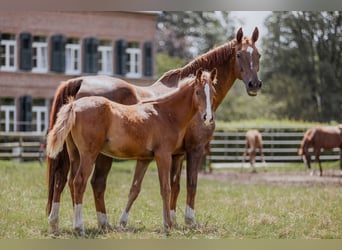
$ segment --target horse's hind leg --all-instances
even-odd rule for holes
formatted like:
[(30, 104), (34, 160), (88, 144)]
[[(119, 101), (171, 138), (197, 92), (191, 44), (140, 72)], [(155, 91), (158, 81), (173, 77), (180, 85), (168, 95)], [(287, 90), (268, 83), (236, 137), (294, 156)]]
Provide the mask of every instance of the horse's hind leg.
[(49, 214), (48, 221), (50, 227), (49, 231), (52, 233), (58, 233), (59, 227), (59, 214), (60, 202), (61, 194), (66, 184), (70, 166), (69, 165), (69, 159), (67, 151), (65, 145), (62, 150), (59, 154), (56, 159), (50, 159), (51, 168), (56, 170), (54, 177), (53, 196), (51, 210)]
[(131, 186), (129, 194), (128, 201), (120, 219), (120, 226), (125, 227), (127, 223), (130, 209), (140, 192), (141, 188), (142, 181), (146, 172), (147, 169), (151, 161), (152, 160), (138, 160), (136, 164), (134, 175)]
[(110, 229), (112, 228), (107, 217), (104, 197), (106, 186), (107, 178), (112, 165), (112, 158), (101, 154), (99, 154), (96, 159), (94, 172), (92, 176), (91, 182), (96, 209), (97, 213), (98, 227), (101, 229)]
[(177, 225), (176, 218), (176, 213), (177, 201), (180, 190), (180, 180), (182, 167), (182, 163), (184, 158), (184, 154), (180, 155), (174, 155), (172, 158), (172, 164), (170, 177), (171, 189), (170, 211), (170, 212), (172, 223), (173, 225)]

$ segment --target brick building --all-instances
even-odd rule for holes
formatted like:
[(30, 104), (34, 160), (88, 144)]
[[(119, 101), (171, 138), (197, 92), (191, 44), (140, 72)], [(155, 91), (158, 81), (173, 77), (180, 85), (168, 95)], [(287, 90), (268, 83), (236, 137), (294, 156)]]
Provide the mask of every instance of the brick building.
[(153, 46), (156, 22), (158, 13), (154, 12), (28, 12), (4, 12), (0, 12), (0, 131), (28, 131), (45, 132), (48, 126), (49, 112), (55, 91), (61, 81), (80, 75), (105, 74), (121, 78), (129, 82), (140, 85), (148, 85), (154, 81), (154, 53)]

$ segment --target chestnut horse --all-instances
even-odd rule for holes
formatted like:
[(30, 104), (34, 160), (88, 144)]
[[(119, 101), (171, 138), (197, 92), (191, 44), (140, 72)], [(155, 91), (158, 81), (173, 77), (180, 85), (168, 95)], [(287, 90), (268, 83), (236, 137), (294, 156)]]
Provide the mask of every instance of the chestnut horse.
[[(315, 156), (315, 161), (317, 165), (318, 162), (320, 172), (320, 176), (322, 176), (322, 168), (320, 159), (320, 155), (321, 149), (330, 150), (336, 147), (340, 147), (340, 168), (342, 174), (342, 124), (336, 126), (318, 126), (307, 130), (304, 135), (298, 152), (298, 155), (302, 156), (302, 158), (308, 169), (312, 169), (310, 164), (311, 160), (311, 156), (309, 152), (309, 148), (313, 148), (313, 152)], [(310, 174), (314, 174), (313, 170)]]
[(84, 227), (82, 217), (82, 204), (88, 178), (93, 170), (93, 165), (99, 153), (115, 158), (128, 159), (155, 159), (157, 163), (160, 185), (160, 191), (163, 201), (163, 216), (164, 228), (169, 229), (172, 225), (170, 214), (170, 172), (172, 161), (172, 153), (176, 153), (181, 147), (187, 126), (197, 112), (201, 118), (204, 126), (208, 126), (214, 123), (212, 105), (214, 89), (212, 84), (216, 76), (216, 69), (211, 72), (203, 72), (200, 68), (194, 77), (183, 79), (180, 83), (180, 87), (168, 94), (159, 98), (143, 101), (134, 105), (125, 105), (113, 102), (106, 98), (98, 96), (84, 97), (65, 105), (60, 109), (55, 126), (48, 134), (47, 143), (47, 154), (54, 159), (62, 149), (65, 141), (71, 164), (71, 178), (73, 182), (74, 220), (74, 229), (84, 236)]
[[(244, 37), (241, 27), (236, 34), (236, 38), (200, 56), (181, 68), (167, 72), (153, 84), (147, 87), (138, 87), (116, 78), (101, 76), (88, 76), (71, 79), (61, 84), (56, 91), (50, 118), (50, 131), (54, 126), (57, 112), (70, 96), (77, 98), (85, 96), (97, 95), (106, 97), (115, 102), (126, 104), (134, 104), (143, 99), (160, 95), (169, 91), (177, 86), (179, 80), (195, 73), (197, 69), (203, 68), (209, 71), (217, 67), (218, 75), (216, 88), (216, 97), (214, 101), (214, 110), (216, 110), (237, 78), (244, 81), (247, 93), (251, 96), (255, 96), (261, 87), (261, 82), (258, 77), (257, 73), (259, 69), (259, 59), (260, 55), (255, 45), (259, 35), (258, 29), (256, 27), (251, 38)], [(194, 209), (197, 186), (198, 168), (202, 158), (204, 147), (213, 134), (214, 126), (203, 126), (200, 117), (195, 117), (186, 132), (183, 144), (183, 152), (173, 155), (171, 173), (173, 177), (171, 181), (171, 202), (170, 207), (174, 216), (176, 212), (176, 203), (180, 188), (180, 178), (182, 163), (185, 152), (187, 156), (187, 194), (185, 220), (187, 224), (195, 224)], [(48, 158), (47, 166), (48, 192), (47, 213), (50, 214), (49, 219), (51, 227), (51, 215), (58, 223), (58, 212), (61, 194), (65, 186), (69, 169), (69, 160), (65, 147), (55, 159)], [(93, 191), (96, 209), (101, 227), (110, 227), (106, 214), (104, 196), (106, 185), (106, 180), (111, 167), (112, 161), (110, 157), (100, 154), (96, 160), (95, 167), (91, 182)], [(138, 183), (130, 189), (129, 200), (120, 222), (123, 226), (127, 222), (130, 206), (139, 194), (141, 181), (151, 160), (138, 160), (132, 183)], [(72, 186), (70, 180), (68, 186)]]
[(258, 148), (260, 154), (263, 165), (265, 168), (266, 164), (265, 159), (263, 151), (263, 146), (262, 137), (261, 133), (257, 130), (255, 129), (251, 129), (246, 132), (246, 138), (245, 149), (243, 155), (242, 164), (244, 165), (245, 160), (247, 155), (249, 155), (249, 161), (251, 166), (253, 170), (251, 171), (256, 174), (255, 164), (256, 152)]

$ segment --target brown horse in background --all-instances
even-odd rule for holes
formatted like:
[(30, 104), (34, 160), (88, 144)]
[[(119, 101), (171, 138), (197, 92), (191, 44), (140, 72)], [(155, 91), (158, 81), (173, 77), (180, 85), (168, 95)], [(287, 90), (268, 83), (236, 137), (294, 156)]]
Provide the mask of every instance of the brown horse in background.
[(263, 165), (266, 166), (265, 157), (264, 158), (263, 147), (262, 136), (260, 132), (255, 129), (251, 129), (253, 130), (248, 130), (246, 133), (246, 138), (245, 149), (243, 155), (242, 164), (244, 165), (245, 160), (247, 155), (249, 155), (249, 160), (250, 164), (253, 169), (252, 172), (256, 174), (255, 164), (256, 152), (258, 148), (260, 150), (259, 151)]
[[(259, 35), (257, 27), (250, 38), (244, 37), (241, 27), (236, 34), (236, 38), (198, 57), (183, 67), (166, 73), (152, 85), (147, 87), (138, 87), (116, 78), (101, 76), (88, 76), (71, 79), (61, 84), (56, 92), (51, 112), (49, 130), (53, 129), (57, 113), (62, 105), (66, 103), (67, 99), (71, 96), (77, 99), (86, 96), (103, 96), (115, 102), (132, 105), (141, 100), (166, 93), (176, 87), (179, 80), (195, 73), (197, 69), (202, 68), (210, 71), (217, 67), (218, 75), (216, 88), (216, 97), (214, 101), (214, 110), (216, 110), (237, 78), (244, 81), (248, 95), (255, 96), (261, 87), (261, 82), (258, 77), (260, 55), (255, 45)], [(181, 153), (173, 155), (171, 173), (171, 200), (170, 207), (174, 216), (176, 212), (176, 205), (180, 187), (180, 176), (185, 152), (187, 155), (187, 192), (185, 220), (189, 224), (195, 224), (194, 204), (197, 187), (198, 167), (201, 161), (205, 145), (213, 134), (214, 126), (203, 126), (201, 117), (197, 116), (193, 119), (186, 132), (183, 144), (184, 148)], [(47, 167), (48, 191), (47, 213), (49, 213), (49, 222), (51, 227), (56, 227), (58, 220), (60, 197), (66, 183), (69, 170), (69, 161), (67, 152), (65, 147), (54, 160), (48, 157)], [(111, 227), (107, 219), (104, 197), (107, 176), (111, 168), (112, 158), (101, 154), (96, 159), (94, 172), (91, 181), (98, 218), (99, 226), (104, 227)], [(120, 220), (121, 225), (127, 224), (129, 208), (140, 192), (141, 182), (151, 160), (138, 160), (132, 183), (138, 184), (132, 186), (129, 196), (129, 201)], [(73, 183), (69, 181), (69, 187)], [(53, 232), (57, 228), (51, 228)]]
[[(330, 150), (337, 147), (340, 148), (340, 168), (342, 174), (342, 124), (336, 126), (318, 126), (307, 130), (304, 135), (298, 152), (298, 155), (302, 156), (302, 158), (308, 169), (312, 169), (310, 164), (311, 160), (311, 156), (309, 152), (309, 148), (313, 148), (313, 152), (315, 156), (315, 161), (317, 165), (318, 162), (320, 172), (320, 176), (322, 176), (322, 168), (320, 158), (320, 153), (322, 149), (326, 150)], [(313, 176), (314, 171), (310, 172)]]
[(74, 229), (84, 235), (84, 228), (82, 216), (82, 209), (83, 197), (89, 177), (93, 169), (93, 165), (99, 153), (115, 158), (126, 159), (155, 159), (157, 163), (160, 185), (160, 191), (163, 201), (163, 214), (164, 228), (169, 229), (172, 225), (170, 214), (170, 173), (172, 161), (172, 154), (177, 152), (181, 148), (187, 125), (197, 112), (201, 118), (205, 127), (213, 124), (213, 116), (212, 103), (214, 92), (213, 81), (216, 77), (216, 69), (209, 73), (198, 69), (196, 77), (186, 78), (181, 81), (180, 87), (166, 95), (159, 98), (141, 102), (135, 105), (123, 105), (98, 96), (84, 97), (65, 105), (60, 109), (55, 126), (48, 134), (47, 145), (47, 154), (54, 159), (62, 149), (66, 140), (67, 149), (71, 163), (71, 177), (73, 181)]

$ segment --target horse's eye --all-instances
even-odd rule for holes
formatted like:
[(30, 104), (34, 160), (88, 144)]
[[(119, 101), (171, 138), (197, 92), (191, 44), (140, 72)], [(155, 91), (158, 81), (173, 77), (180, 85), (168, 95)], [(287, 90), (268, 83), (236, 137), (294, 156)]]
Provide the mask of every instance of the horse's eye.
[(238, 53), (237, 56), (237, 58), (240, 58), (240, 53)]

